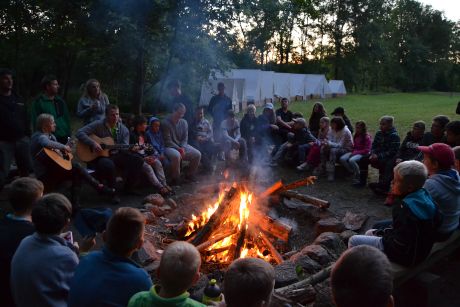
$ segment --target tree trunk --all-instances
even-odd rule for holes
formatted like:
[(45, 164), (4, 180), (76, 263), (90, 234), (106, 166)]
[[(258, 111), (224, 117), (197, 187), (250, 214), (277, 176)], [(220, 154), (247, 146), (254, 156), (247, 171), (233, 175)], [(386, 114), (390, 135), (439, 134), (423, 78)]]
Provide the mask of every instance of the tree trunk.
[(138, 54), (136, 60), (136, 74), (134, 79), (133, 90), (132, 100), (131, 105), (132, 113), (138, 115), (142, 113), (142, 107), (144, 100), (144, 96), (145, 74), (145, 54), (144, 41), (142, 41), (141, 45), (138, 51)]

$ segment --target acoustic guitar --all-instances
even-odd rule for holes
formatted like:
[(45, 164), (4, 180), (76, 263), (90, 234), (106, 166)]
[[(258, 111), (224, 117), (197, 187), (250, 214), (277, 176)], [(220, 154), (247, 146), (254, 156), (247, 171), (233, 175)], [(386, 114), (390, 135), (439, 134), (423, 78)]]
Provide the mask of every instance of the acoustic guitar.
[(72, 168), (72, 163), (73, 155), (70, 153), (56, 149), (43, 148), (42, 150), (45, 155), (49, 158), (55, 163), (61, 167), (66, 170), (71, 170)]
[(108, 157), (111, 155), (111, 151), (116, 150), (130, 149), (136, 146), (140, 146), (146, 150), (150, 150), (151, 146), (150, 144), (141, 145), (135, 144), (115, 144), (115, 143), (112, 137), (108, 137), (100, 138), (95, 135), (88, 136), (94, 141), (100, 145), (103, 150), (99, 152), (93, 151), (92, 147), (80, 141), (77, 142), (76, 151), (77, 156), (81, 161), (86, 162), (90, 162), (94, 160), (99, 157)]

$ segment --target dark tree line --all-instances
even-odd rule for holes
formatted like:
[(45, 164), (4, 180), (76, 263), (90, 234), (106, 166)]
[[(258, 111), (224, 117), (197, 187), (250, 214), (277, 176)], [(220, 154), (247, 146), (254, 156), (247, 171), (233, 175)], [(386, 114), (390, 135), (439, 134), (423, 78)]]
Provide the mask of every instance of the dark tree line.
[(74, 104), (80, 95), (80, 86), (89, 78), (98, 78), (112, 101), (130, 107), (132, 112), (139, 113), (143, 104), (157, 108), (168, 99), (164, 94), (167, 80), (174, 78), (182, 80), (185, 89), (193, 98), (198, 96), (202, 80), (215, 68), (250, 67), (289, 72), (324, 73), (331, 79), (344, 79), (349, 90), (361, 92), (397, 90), (408, 91), (425, 90), (460, 91), (460, 22), (449, 21), (438, 11), (413, 0), (185, 0), (78, 0), (71, 1), (49, 0), (7, 0), (0, 3), (0, 66), (12, 68), (16, 75), (16, 90), (27, 99), (37, 94), (41, 77), (49, 72), (58, 76), (63, 96)]

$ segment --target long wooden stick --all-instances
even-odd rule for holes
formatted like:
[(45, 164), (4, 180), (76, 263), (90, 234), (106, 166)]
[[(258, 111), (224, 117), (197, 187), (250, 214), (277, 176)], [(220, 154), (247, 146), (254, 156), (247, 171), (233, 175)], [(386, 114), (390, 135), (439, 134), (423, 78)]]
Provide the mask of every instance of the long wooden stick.
[(217, 235), (213, 238), (212, 238), (207, 241), (202, 243), (195, 247), (199, 250), (197, 251), (202, 251), (216, 243), (236, 233), (236, 231), (231, 231), (226, 233), (218, 235)]
[(260, 228), (257, 228), (258, 232), (258, 234), (264, 243), (268, 248), (275, 261), (276, 261), (278, 265), (279, 263), (283, 262), (283, 259), (281, 255), (277, 250), (272, 244), (268, 238)]
[(281, 193), (280, 194), (280, 195), (288, 198), (294, 198), (310, 204), (320, 208), (323, 209), (329, 208), (330, 204), (330, 202), (308, 195), (304, 194), (294, 191), (285, 191)]
[(328, 267), (305, 279), (290, 285), (281, 288), (275, 289), (275, 293), (282, 296), (288, 296), (287, 294), (293, 291), (298, 292), (307, 291), (307, 286), (310, 285), (314, 285), (319, 283), (327, 279), (330, 275), (331, 271), (333, 267), (333, 264)]

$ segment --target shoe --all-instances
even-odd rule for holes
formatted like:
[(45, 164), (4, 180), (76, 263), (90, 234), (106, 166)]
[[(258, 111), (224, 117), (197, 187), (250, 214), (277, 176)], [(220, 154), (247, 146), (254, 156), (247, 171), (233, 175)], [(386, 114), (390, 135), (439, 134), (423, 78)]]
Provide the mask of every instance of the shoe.
[(310, 169), (310, 167), (308, 163), (306, 162), (303, 163), (298, 166), (297, 165), (297, 170), (302, 171), (306, 171)]
[(116, 191), (114, 188), (109, 188), (108, 186), (104, 185), (99, 185), (97, 189), (99, 193), (106, 195), (112, 196), (113, 195), (117, 192)]

